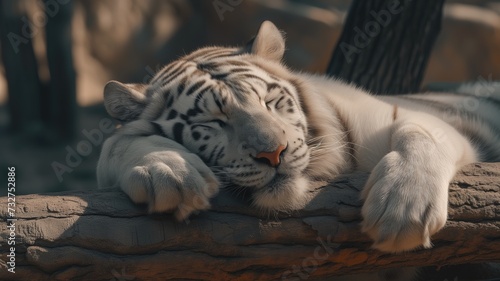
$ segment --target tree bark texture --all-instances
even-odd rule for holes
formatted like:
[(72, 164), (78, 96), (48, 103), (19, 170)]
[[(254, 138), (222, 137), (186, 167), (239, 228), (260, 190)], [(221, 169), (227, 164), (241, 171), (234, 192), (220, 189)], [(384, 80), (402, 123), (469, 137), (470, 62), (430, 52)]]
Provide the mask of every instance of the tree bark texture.
[[(456, 264), (500, 260), (500, 163), (479, 163), (468, 166), (455, 177), (450, 186), (449, 220), (444, 229), (433, 236), (434, 248), (399, 254), (386, 254), (370, 248), (370, 239), (359, 231), (361, 201), (358, 196), (368, 175), (359, 173), (340, 177), (331, 183), (318, 183), (314, 191), (316, 195), (304, 210), (288, 213), (264, 214), (251, 207), (242, 199), (236, 199), (225, 190), (212, 200), (213, 209), (193, 216), (186, 222), (176, 223), (170, 215), (147, 215), (145, 206), (134, 205), (120, 190), (108, 190), (20, 196), (16, 198), (16, 274), (7, 272), (7, 256), (10, 250), (6, 242), (10, 234), (2, 225), (0, 260), (0, 280), (267, 280), (325, 280), (326, 277), (370, 271), (394, 267)], [(8, 215), (4, 207), (0, 212), (3, 225)]]
[(419, 91), (429, 57), (441, 26), (442, 10), (444, 0), (428, 1), (398, 0), (353, 0), (341, 36), (333, 53), (327, 72), (328, 74), (360, 86), (376, 94), (398, 94), (415, 92)]

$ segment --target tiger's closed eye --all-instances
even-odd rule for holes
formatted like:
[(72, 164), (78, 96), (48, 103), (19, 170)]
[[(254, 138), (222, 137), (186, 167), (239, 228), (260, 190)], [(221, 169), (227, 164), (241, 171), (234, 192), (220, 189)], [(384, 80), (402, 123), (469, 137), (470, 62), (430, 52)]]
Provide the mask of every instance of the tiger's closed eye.
[(207, 122), (212, 123), (216, 123), (222, 128), (226, 127), (227, 124), (225, 124), (227, 123), (219, 119), (213, 119)]
[(218, 126), (222, 128), (226, 127), (227, 123), (222, 120), (218, 119), (211, 119), (209, 120), (199, 121), (195, 122), (197, 127), (198, 126), (208, 127), (212, 128), (212, 125), (217, 124), (218, 124)]

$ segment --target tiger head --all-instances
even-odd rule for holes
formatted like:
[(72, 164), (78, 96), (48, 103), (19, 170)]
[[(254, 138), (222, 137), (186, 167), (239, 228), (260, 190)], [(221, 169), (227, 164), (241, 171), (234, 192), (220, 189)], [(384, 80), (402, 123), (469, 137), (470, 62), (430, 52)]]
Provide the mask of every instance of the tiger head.
[(305, 85), (280, 63), (285, 50), (284, 37), (271, 22), (263, 22), (257, 36), (244, 48), (209, 47), (200, 49), (169, 64), (159, 71), (148, 84), (124, 84), (114, 81), (109, 82), (105, 88), (105, 105), (110, 115), (124, 123), (140, 121), (150, 122), (165, 136), (177, 142), (202, 158), (217, 174), (235, 185), (253, 190), (265, 199), (260, 200), (262, 207), (274, 204), (276, 199), (283, 201), (287, 195), (298, 193), (289, 183), (306, 169), (309, 163), (310, 153), (307, 142), (308, 128), (299, 91)]

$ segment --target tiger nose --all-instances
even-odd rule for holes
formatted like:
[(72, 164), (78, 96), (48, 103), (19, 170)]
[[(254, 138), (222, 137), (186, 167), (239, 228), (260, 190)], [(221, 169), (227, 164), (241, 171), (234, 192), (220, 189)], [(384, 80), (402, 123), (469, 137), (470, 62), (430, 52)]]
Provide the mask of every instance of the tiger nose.
[(275, 167), (279, 166), (280, 162), (280, 157), (284, 150), (286, 150), (287, 146), (283, 145), (279, 145), (277, 149), (275, 151), (271, 152), (261, 152), (256, 155), (256, 159), (267, 161), (270, 166)]

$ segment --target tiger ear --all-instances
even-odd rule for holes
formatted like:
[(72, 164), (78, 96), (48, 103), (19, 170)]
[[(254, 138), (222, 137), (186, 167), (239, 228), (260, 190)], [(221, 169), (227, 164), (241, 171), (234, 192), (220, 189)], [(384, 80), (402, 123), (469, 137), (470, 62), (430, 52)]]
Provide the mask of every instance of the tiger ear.
[(282, 33), (278, 29), (272, 22), (268, 21), (264, 21), (261, 25), (256, 37), (248, 43), (246, 48), (250, 53), (258, 55), (266, 59), (277, 61), (281, 61), (283, 57), (285, 49), (285, 40)]
[(115, 81), (110, 81), (105, 85), (104, 92), (104, 105), (109, 115), (118, 120), (124, 122), (132, 121), (137, 119), (144, 109), (146, 105), (146, 96), (144, 95), (145, 85), (141, 84), (126, 84)]

